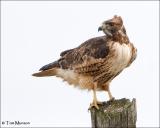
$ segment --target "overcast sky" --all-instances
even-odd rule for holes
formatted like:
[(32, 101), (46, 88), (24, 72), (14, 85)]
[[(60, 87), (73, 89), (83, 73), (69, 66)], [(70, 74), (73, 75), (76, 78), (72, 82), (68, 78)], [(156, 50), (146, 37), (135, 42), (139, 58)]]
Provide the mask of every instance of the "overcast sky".
[[(77, 46), (90, 38), (103, 35), (102, 31), (98, 33), (98, 28), (104, 20), (111, 18), (116, 14), (122, 17), (129, 37), (138, 50), (138, 56), (135, 62), (130, 67), (126, 69), (117, 77), (111, 82), (111, 90), (115, 98), (119, 99), (124, 97), (129, 99), (136, 98), (138, 115), (137, 120), (137, 126), (142, 127), (158, 127), (159, 115), (159, 86), (158, 82), (159, 76), (159, 42), (158, 38), (159, 34), (159, 26), (158, 1), (139, 2), (137, 1), (131, 2), (123, 1), (112, 1), (108, 2), (102, 1), (89, 1), (73, 2), (33, 1), (5, 1), (1, 1), (1, 30), (2, 34), (1, 51), (1, 63), (2, 113), (2, 121), (23, 121), (32, 123), (28, 126), (55, 126), (73, 126), (91, 126), (90, 114), (87, 110), (92, 99), (92, 92), (83, 91), (68, 85), (59, 78), (52, 77), (44, 78), (36, 78), (31, 76), (32, 73), (37, 71), (40, 67), (53, 61), (59, 58), (60, 52)], [(104, 92), (98, 92), (98, 99), (102, 101), (108, 100), (108, 98)]]

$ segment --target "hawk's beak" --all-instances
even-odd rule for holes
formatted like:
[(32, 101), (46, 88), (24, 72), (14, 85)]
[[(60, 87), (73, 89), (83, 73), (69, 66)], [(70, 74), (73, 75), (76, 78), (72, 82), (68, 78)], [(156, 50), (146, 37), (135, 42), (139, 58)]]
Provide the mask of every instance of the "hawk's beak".
[(100, 31), (102, 31), (102, 27), (101, 25), (98, 29), (98, 33)]

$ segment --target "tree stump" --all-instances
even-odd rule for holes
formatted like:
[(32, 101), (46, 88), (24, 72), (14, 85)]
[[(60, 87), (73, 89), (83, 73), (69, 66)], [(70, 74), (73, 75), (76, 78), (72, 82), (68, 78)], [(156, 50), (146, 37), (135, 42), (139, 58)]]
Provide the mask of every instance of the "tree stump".
[(136, 128), (137, 113), (136, 108), (136, 99), (133, 99), (132, 102), (128, 99), (122, 98), (124, 99), (115, 100), (113, 101), (103, 102), (102, 105), (99, 105), (99, 110), (93, 107), (90, 109), (91, 115), (92, 128), (113, 128), (117, 127), (126, 128)]

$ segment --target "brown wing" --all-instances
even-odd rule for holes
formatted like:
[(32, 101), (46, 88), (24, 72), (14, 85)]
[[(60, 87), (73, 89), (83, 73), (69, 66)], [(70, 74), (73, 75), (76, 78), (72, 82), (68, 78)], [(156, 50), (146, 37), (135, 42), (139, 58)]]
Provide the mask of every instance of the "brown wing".
[(79, 47), (73, 49), (67, 50), (61, 53), (61, 57), (59, 60), (44, 66), (39, 70), (47, 70), (52, 68), (57, 67), (64, 69), (73, 69), (78, 73), (92, 72), (95, 71), (99, 70), (99, 69), (103, 63), (104, 59), (109, 53), (109, 48), (107, 45), (107, 37), (105, 36), (100, 36), (102, 37), (98, 37), (90, 39), (81, 44)]
[(107, 45), (107, 37), (105, 36), (101, 36), (103, 37), (98, 37), (90, 39), (85, 42), (78, 47), (69, 51), (62, 56), (58, 61), (61, 67), (61, 68), (66, 69), (73, 69), (77, 72), (80, 73), (91, 72), (99, 70), (100, 67), (103, 63), (104, 59), (109, 53), (109, 47)]

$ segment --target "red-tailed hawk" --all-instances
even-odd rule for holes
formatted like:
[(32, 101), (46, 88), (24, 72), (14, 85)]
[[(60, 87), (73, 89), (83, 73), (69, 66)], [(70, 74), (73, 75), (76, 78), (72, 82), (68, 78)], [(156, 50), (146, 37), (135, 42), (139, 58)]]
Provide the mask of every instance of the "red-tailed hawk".
[(92, 38), (86, 41), (79, 46), (75, 48), (68, 50), (65, 51), (60, 54), (60, 59), (44, 66), (40, 69), (40, 72), (36, 73), (33, 74), (33, 76), (41, 77), (48, 76), (55, 76), (60, 77), (71, 85), (73, 85), (82, 89), (94, 90), (93, 91), (93, 101), (90, 106), (90, 107), (95, 106), (98, 110), (98, 104), (101, 102), (97, 101), (96, 95), (96, 91), (107, 91), (109, 96), (109, 99), (112, 100), (114, 99), (111, 93), (109, 88), (110, 82), (135, 60), (137, 50), (129, 40), (128, 36), (127, 36), (125, 28), (123, 24), (122, 18), (119, 16), (114, 16), (113, 18), (103, 22), (101, 27), (99, 27), (99, 31), (101, 30), (106, 34), (103, 36)]

